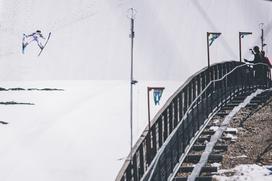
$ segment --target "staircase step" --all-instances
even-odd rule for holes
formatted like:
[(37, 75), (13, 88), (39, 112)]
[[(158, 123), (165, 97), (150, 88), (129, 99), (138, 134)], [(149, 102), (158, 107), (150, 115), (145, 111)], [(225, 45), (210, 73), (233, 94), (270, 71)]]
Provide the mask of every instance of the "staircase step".
[[(201, 155), (190, 154), (188, 155), (187, 155), (185, 159), (185, 163), (198, 163), (199, 159), (200, 161)], [(223, 155), (219, 154), (210, 154), (208, 160), (208, 162), (221, 162), (223, 158)]]
[(256, 107), (260, 104), (258, 103), (254, 103), (250, 102), (249, 105), (248, 103), (246, 107)]
[(251, 102), (254, 103), (259, 103), (260, 104), (265, 102), (268, 98), (260, 98), (256, 97), (252, 99)]
[(263, 102), (263, 101), (259, 99), (255, 99), (253, 98), (250, 103), (255, 103), (259, 104)]
[(237, 106), (242, 102), (237, 103), (239, 102), (235, 103), (229, 103), (224, 106), (225, 107), (233, 107)]
[[(207, 136), (203, 137), (199, 137), (197, 140), (197, 142), (201, 142), (200, 143), (207, 141), (210, 141), (211, 137), (212, 136)], [(229, 137), (221, 137), (220, 139), (227, 141), (231, 141), (233, 139)]]
[[(212, 176), (199, 176), (201, 177), (197, 177), (196, 180), (197, 181), (212, 181)], [(172, 180), (175, 181), (187, 181), (188, 177), (176, 177)]]
[(228, 115), (230, 113), (223, 112), (219, 112), (215, 114), (217, 115), (216, 116), (224, 117)]
[[(216, 167), (203, 167), (201, 170), (201, 172), (217, 172), (218, 170), (218, 168)], [(183, 172), (184, 173), (192, 172), (194, 168), (195, 167), (180, 167), (179, 172), (179, 173)]]
[(238, 104), (242, 102), (241, 100), (231, 100), (230, 103), (234, 103), (237, 104), (238, 102)]
[(231, 107), (226, 105), (225, 106), (221, 108), (221, 110), (226, 111), (230, 111), (235, 107)]
[(243, 100), (248, 96), (251, 94), (246, 94), (244, 95), (239, 95), (234, 98), (234, 100)]
[(244, 99), (248, 96), (238, 96), (233, 99), (233, 100), (242, 102), (244, 100), (246, 100)]
[[(263, 101), (259, 99), (254, 98), (249, 102), (252, 104), (259, 104), (263, 102)], [(242, 102), (244, 101), (238, 100), (233, 100), (228, 104), (238, 105)]]
[(255, 102), (262, 103), (266, 101), (270, 96), (266, 95), (262, 95), (260, 96), (261, 95), (254, 97), (251, 101), (251, 102)]
[[(205, 130), (200, 134), (205, 135), (212, 135), (216, 132), (213, 130)], [(233, 130), (227, 130), (225, 131), (224, 132), (224, 133), (231, 134), (237, 134), (237, 132)]]
[(271, 95), (264, 93), (258, 95), (254, 98), (252, 99), (265, 99), (269, 96)]
[[(222, 107), (225, 108), (233, 108), (239, 105), (241, 102), (239, 103), (229, 103)], [(255, 106), (259, 104), (252, 102), (251, 102), (247, 105), (250, 106)]]
[[(193, 145), (192, 150), (197, 151), (201, 151), (205, 150), (206, 145)], [(215, 145), (214, 148), (216, 150), (222, 150), (226, 151), (228, 147), (228, 145), (224, 145), (226, 144), (222, 145)]]
[[(232, 103), (230, 104), (228, 104), (222, 107), (221, 110), (226, 110), (224, 111), (229, 110), (230, 111), (231, 110), (235, 107), (239, 105), (240, 104)], [(246, 107), (256, 107), (260, 104), (256, 103), (249, 103), (249, 105), (248, 103)]]

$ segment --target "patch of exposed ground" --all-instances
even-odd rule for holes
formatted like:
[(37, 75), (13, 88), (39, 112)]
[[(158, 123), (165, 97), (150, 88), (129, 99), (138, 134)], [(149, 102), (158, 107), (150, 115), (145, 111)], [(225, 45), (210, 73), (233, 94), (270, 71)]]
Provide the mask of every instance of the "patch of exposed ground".
[(272, 165), (272, 99), (269, 99), (265, 106), (257, 108), (257, 110), (251, 110), (247, 108), (242, 109), (235, 117), (229, 126), (238, 129), (237, 137), (236, 141), (230, 144), (227, 151), (224, 156), (222, 164), (222, 169), (229, 169), (241, 164), (249, 164), (268, 165)]

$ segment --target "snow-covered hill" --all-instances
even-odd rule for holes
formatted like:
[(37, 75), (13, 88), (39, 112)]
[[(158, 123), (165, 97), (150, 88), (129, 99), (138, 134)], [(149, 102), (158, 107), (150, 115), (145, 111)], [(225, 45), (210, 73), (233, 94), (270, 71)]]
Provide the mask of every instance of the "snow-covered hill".
[[(135, 142), (147, 124), (146, 103), (146, 86), (166, 86), (161, 104), (191, 75), (206, 65), (206, 31), (219, 31), (224, 34), (211, 46), (211, 63), (238, 58), (238, 31), (252, 31), (254, 34), (243, 39), (243, 55), (250, 59), (248, 48), (256, 44), (260, 44), (260, 37), (259, 23), (264, 22), (268, 57), (272, 55), (270, 48), (272, 20), (271, 14), (272, 2), (257, 0), (148, 0), (20, 0), (0, 0), (0, 87), (11, 88), (21, 87), (26, 88), (63, 88), (65, 91), (0, 91), (0, 102), (16, 101), (22, 103), (31, 103), (35, 105), (0, 105), (0, 121), (8, 122), (8, 125), (0, 125), (0, 157), (1, 181), (33, 180), (38, 181), (113, 180), (116, 175), (129, 151), (129, 94), (130, 46), (129, 33), (130, 25), (127, 16), (127, 9), (132, 7), (137, 10), (135, 25), (135, 78), (140, 82), (135, 86), (134, 133)], [(27, 47), (25, 56), (21, 53), (23, 33), (30, 34), (39, 28), (45, 35), (52, 31), (52, 36), (46, 48), (41, 56), (37, 57), (37, 47), (33, 44)], [(152, 107), (152, 116), (160, 108)], [(150, 80), (146, 82), (140, 80)]]
[[(271, 12), (272, 3), (262, 0), (168, 0), (136, 0), (52, 0), (1, 0), (0, 23), (0, 80), (54, 80), (107, 79), (127, 80), (129, 76), (130, 48), (129, 31), (130, 27), (126, 9), (133, 7), (137, 10), (135, 25), (135, 78), (145, 80), (184, 80), (193, 73), (207, 64), (206, 47), (206, 31), (219, 31), (224, 34), (211, 46), (211, 62), (238, 59), (238, 31), (252, 31), (254, 34), (243, 39), (243, 54), (249, 57), (248, 48), (256, 43), (260, 44), (259, 38), (260, 36), (259, 23), (263, 22), (265, 26), (266, 42), (268, 46), (268, 55), (271, 56), (270, 48), (272, 19)], [(21, 54), (22, 33), (32, 33), (38, 29), (42, 30), (45, 35), (52, 31), (52, 37), (41, 57), (36, 57), (37, 47), (33, 45), (26, 50), (26, 55)]]
[[(124, 161), (130, 150), (129, 87), (125, 81), (58, 81), (36, 82), (1, 82), (1, 86), (7, 88), (61, 88), (65, 91), (0, 91), (0, 102), (6, 102), (11, 101), (23, 103), (32, 103), (35, 105), (0, 105), (0, 120), (9, 123), (6, 125), (0, 124), (0, 157), (1, 181), (14, 181), (18, 180), (41, 181), (73, 181), (77, 180), (81, 181), (98, 180), (105, 181), (114, 180)], [(134, 132), (135, 143), (147, 124), (147, 109), (146, 86), (165, 86), (166, 88), (162, 96), (161, 105), (156, 107), (151, 101), (152, 117), (167, 99), (177, 88), (181, 84), (178, 82), (140, 82), (135, 88), (135, 95)]]

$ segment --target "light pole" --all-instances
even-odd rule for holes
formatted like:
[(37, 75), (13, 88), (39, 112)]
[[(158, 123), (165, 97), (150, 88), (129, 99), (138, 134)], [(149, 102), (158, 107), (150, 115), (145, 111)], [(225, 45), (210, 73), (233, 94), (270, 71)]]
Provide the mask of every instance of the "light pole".
[(131, 39), (131, 51), (130, 68), (130, 159), (132, 162), (132, 156), (133, 138), (133, 84), (134, 86), (137, 82), (133, 77), (133, 49), (135, 33), (134, 30), (134, 21), (136, 13), (136, 10), (132, 8), (131, 7), (128, 11), (128, 17), (130, 20), (131, 27), (131, 31), (129, 36)]
[(251, 32), (239, 32), (239, 59), (241, 63), (242, 61), (242, 50), (241, 49), (242, 45), (240, 44), (242, 44), (241, 39), (245, 37), (243, 36), (250, 35), (253, 33)]

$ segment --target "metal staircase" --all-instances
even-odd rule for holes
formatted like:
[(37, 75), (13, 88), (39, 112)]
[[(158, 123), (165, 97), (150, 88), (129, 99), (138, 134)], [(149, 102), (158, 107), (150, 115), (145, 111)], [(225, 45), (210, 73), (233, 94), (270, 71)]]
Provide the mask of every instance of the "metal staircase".
[[(132, 160), (126, 160), (116, 178), (117, 181), (133, 181), (144, 180), (164, 181), (173, 176), (173, 172), (184, 160), (188, 162), (194, 162), (200, 157), (194, 154), (188, 155), (193, 149), (194, 151), (203, 149), (203, 144), (200, 143), (208, 139), (210, 132), (207, 130), (203, 131), (214, 116), (226, 116), (229, 110), (239, 103), (247, 95), (253, 92), (257, 89), (265, 89), (271, 87), (271, 76), (270, 71), (265, 64), (257, 64), (253, 66), (249, 66), (239, 62), (232, 61), (216, 64), (208, 68), (203, 69), (192, 76), (173, 94), (164, 106), (152, 120), (150, 131), (147, 126), (142, 135), (134, 146), (130, 155), (132, 155)], [(217, 143), (216, 148), (223, 150), (225, 149), (229, 139), (222, 138), (222, 143)], [(255, 74), (255, 66), (262, 67), (266, 76), (261, 77)], [(253, 108), (262, 102), (262, 99), (257, 99), (248, 105)], [(213, 160), (221, 160), (220, 154), (213, 154), (210, 159)], [(179, 169), (181, 171), (187, 172), (192, 168), (190, 166)], [(202, 172), (216, 169), (211, 167), (206, 167)], [(199, 179), (208, 179), (209, 175), (204, 175), (205, 178), (200, 177)], [(176, 179), (183, 179), (177, 175)], [(199, 143), (193, 145), (194, 142)]]
[[(221, 114), (222, 111), (231, 111), (234, 107), (239, 105), (245, 98), (248, 94), (238, 96), (221, 108), (219, 112), (215, 114), (209, 123), (201, 133), (198, 137), (188, 153), (173, 179), (175, 181), (187, 181), (188, 175), (190, 175), (194, 168), (194, 166), (199, 160), (201, 155), (205, 149), (206, 145), (206, 141), (209, 141), (210, 137), (216, 132), (210, 129), (210, 127), (218, 125), (218, 117), (223, 118), (226, 116)], [(223, 158), (224, 153), (227, 151), (228, 147), (232, 140), (232, 139), (224, 135), (229, 134), (235, 135), (237, 131), (230, 130), (226, 130), (221, 138), (217, 143), (208, 159), (208, 163), (201, 170), (201, 174), (195, 179), (198, 181), (212, 181), (212, 177), (217, 171), (217, 167), (213, 166), (213, 162), (217, 164), (221, 162)], [(259, 106), (263, 105), (272, 96), (272, 92), (270, 91), (261, 94), (255, 97), (247, 106), (248, 109), (255, 110)], [(216, 119), (216, 124), (214, 123)]]

